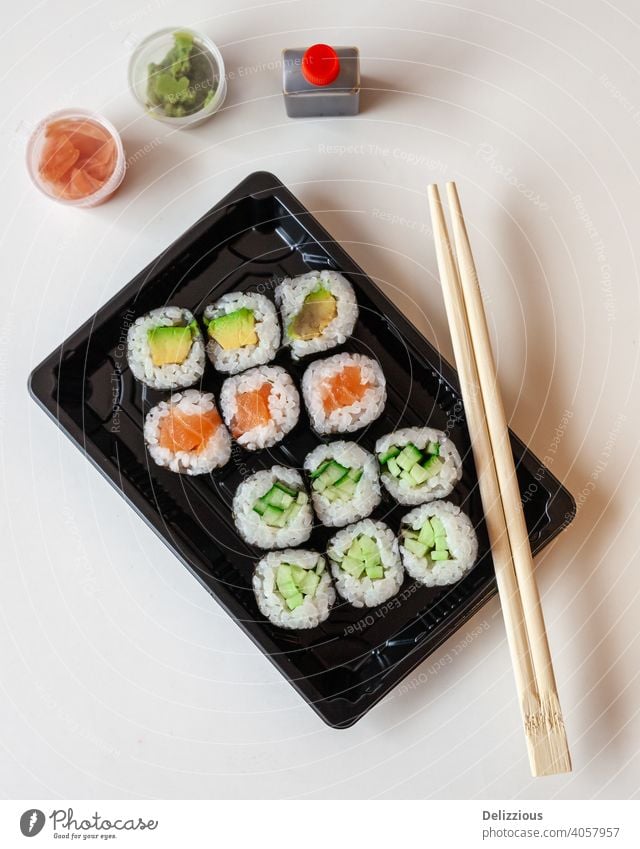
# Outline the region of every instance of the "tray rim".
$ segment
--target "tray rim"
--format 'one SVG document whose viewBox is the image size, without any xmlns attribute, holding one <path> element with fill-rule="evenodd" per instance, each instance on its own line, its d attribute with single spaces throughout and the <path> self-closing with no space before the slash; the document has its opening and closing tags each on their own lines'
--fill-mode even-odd
<svg viewBox="0 0 640 849">
<path fill-rule="evenodd" d="M 122 305 L 131 301 L 131 292 L 143 287 L 147 280 L 167 269 L 185 248 L 224 215 L 228 207 L 246 197 L 283 193 L 287 202 L 280 201 L 313 240 L 333 245 L 332 252 L 344 256 L 350 267 L 348 273 L 361 275 L 373 289 L 367 294 L 403 318 L 409 337 L 410 347 L 420 349 L 425 360 L 437 359 L 437 370 L 454 394 L 461 398 L 456 370 L 356 262 L 285 185 L 270 171 L 257 171 L 249 174 L 111 297 L 31 371 L 28 378 L 28 392 L 36 403 L 153 531 L 283 676 L 322 720 L 330 727 L 340 729 L 351 727 L 385 697 L 480 610 L 498 592 L 494 576 L 467 598 L 469 599 L 429 631 L 429 652 L 421 653 L 422 641 L 409 648 L 403 658 L 392 666 L 392 670 L 403 669 L 391 686 L 380 685 L 373 694 L 364 694 L 356 702 L 339 697 L 319 700 L 310 693 L 304 677 L 291 678 L 277 659 L 282 652 L 265 631 L 257 638 L 234 609 L 233 598 L 215 591 L 216 576 L 209 575 L 208 582 L 162 531 L 161 515 L 152 501 L 141 497 L 135 487 L 119 473 L 116 464 L 100 450 L 45 387 L 45 372 L 61 362 L 63 352 L 86 340 L 87 330 L 90 338 L 98 314 L 104 322 L 122 310 Z M 563 522 L 557 525 L 538 546 L 531 544 L 534 555 L 553 541 L 571 522 L 576 514 L 576 500 L 564 485 L 510 428 L 510 437 L 520 453 L 519 465 L 527 454 L 537 460 L 545 481 L 550 483 L 555 496 L 561 494 L 569 501 Z M 340 701 L 351 706 L 348 719 L 337 720 L 334 702 Z M 370 696 L 360 710 L 353 709 L 366 695 Z M 313 232 L 305 225 L 306 216 L 313 222 Z"/>
</svg>

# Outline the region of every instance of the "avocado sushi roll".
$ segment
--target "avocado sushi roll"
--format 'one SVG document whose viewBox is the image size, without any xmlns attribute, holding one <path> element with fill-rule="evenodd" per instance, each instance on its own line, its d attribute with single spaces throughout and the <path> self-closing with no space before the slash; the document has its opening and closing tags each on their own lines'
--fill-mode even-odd
<svg viewBox="0 0 640 849">
<path fill-rule="evenodd" d="M 367 517 L 379 503 L 381 498 L 377 463 L 375 458 L 355 442 L 338 441 L 325 445 L 320 445 L 305 458 L 304 467 L 309 476 L 311 496 L 315 513 L 324 525 L 329 526 L 340 527 Z"/>
<path fill-rule="evenodd" d="M 165 390 L 189 387 L 198 382 L 203 375 L 205 363 L 205 347 L 200 329 L 193 315 L 189 310 L 171 306 L 156 309 L 136 319 L 127 332 L 127 360 L 132 373 L 136 379 L 154 389 Z"/>
<path fill-rule="evenodd" d="M 416 508 L 403 517 L 400 536 L 400 552 L 404 566 L 408 574 L 428 587 L 443 586 L 457 582 L 471 570 L 477 558 L 478 544 L 474 528 L 469 518 L 455 505 L 446 501 L 435 501 Z"/>
<path fill-rule="evenodd" d="M 276 287 L 275 298 L 281 312 L 283 324 L 283 344 L 290 346 L 292 358 L 296 360 L 313 353 L 322 352 L 344 343 L 352 334 L 358 315 L 358 305 L 352 286 L 342 275 L 333 270 L 313 271 L 294 278 L 286 278 Z"/>
<path fill-rule="evenodd" d="M 272 446 L 281 440 L 294 427 L 298 420 L 300 405 L 298 392 L 289 374 L 280 366 L 260 366 L 226 379 L 223 384 L 220 395 L 220 404 L 224 420 L 238 444 L 248 450 L 256 450 Z"/>
<path fill-rule="evenodd" d="M 162 401 L 151 409 L 145 419 L 143 434 L 149 454 L 156 464 L 168 468 L 174 472 L 190 475 L 205 474 L 228 463 L 231 453 L 231 440 L 218 412 L 212 394 L 191 389 L 172 395 L 168 401 Z"/>
<path fill-rule="evenodd" d="M 266 549 L 272 549 L 298 545 L 309 539 L 313 525 L 313 516 L 308 495 L 305 489 L 301 475 L 294 469 L 274 465 L 271 469 L 258 471 L 242 482 L 236 491 L 233 501 L 233 517 L 240 535 L 250 544 Z"/>
<path fill-rule="evenodd" d="M 382 484 L 399 503 L 406 505 L 415 505 L 446 497 L 461 477 L 462 467 L 460 456 L 453 442 L 441 431 L 430 428 L 404 428 L 381 437 L 376 443 L 375 448 L 379 464 Z"/>
<path fill-rule="evenodd" d="M 269 299 L 263 295 L 254 293 L 231 292 L 224 295 L 216 302 L 208 305 L 204 310 L 203 321 L 207 329 L 207 353 L 215 369 L 222 373 L 235 374 L 246 369 L 268 363 L 276 356 L 280 342 L 280 330 L 275 307 Z"/>
<path fill-rule="evenodd" d="M 328 617 L 335 598 L 335 593 L 324 557 L 318 552 L 300 549 L 290 549 L 268 553 L 258 562 L 253 577 L 253 588 L 258 606 L 262 614 L 274 624 L 288 629 L 306 629 L 316 627 Z"/>
<path fill-rule="evenodd" d="M 308 366 L 303 376 L 302 385 L 303 396 L 313 428 L 319 433 L 351 432 L 363 427 L 378 418 L 383 412 L 386 402 L 386 382 L 383 372 L 376 360 L 363 355 L 343 353 L 316 361 Z"/>
<path fill-rule="evenodd" d="M 382 522 L 365 519 L 337 533 L 328 543 L 327 551 L 336 588 L 339 595 L 356 607 L 374 607 L 387 600 L 397 593 L 403 583 L 403 569 L 399 553 L 398 543 L 392 531 Z"/>
</svg>

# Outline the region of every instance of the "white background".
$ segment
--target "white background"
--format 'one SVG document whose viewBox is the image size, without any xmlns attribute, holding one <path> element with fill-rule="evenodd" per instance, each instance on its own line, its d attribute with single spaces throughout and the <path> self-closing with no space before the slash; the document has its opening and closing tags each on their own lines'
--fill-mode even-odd
<svg viewBox="0 0 640 849">
<path fill-rule="evenodd" d="M 190 2 L 59 2 L 3 5 L 2 84 L 0 391 L 2 440 L 2 591 L 0 595 L 0 794 L 21 798 L 210 797 L 555 798 L 639 796 L 638 514 L 638 151 L 640 144 L 640 12 L 632 0 L 443 2 Z M 573 491 L 581 504 L 577 520 L 538 560 L 538 573 L 575 767 L 571 776 L 530 779 L 499 605 L 492 601 L 400 689 L 349 731 L 328 730 L 161 543 L 26 395 L 29 370 L 247 173 L 270 169 L 286 183 L 447 357 L 452 357 L 426 210 L 426 184 L 455 178 L 460 189 L 487 303 L 506 406 L 514 429 Z M 67 210 L 39 196 L 29 183 L 23 163 L 25 134 L 43 114 L 70 104 L 94 108 L 114 121 L 134 162 L 118 195 L 95 211 Z M 220 44 L 231 78 L 225 110 L 196 131 L 176 133 L 142 115 L 127 90 L 126 63 L 135 39 L 167 24 L 199 27 Z M 355 119 L 296 121 L 285 118 L 276 64 L 282 48 L 322 41 L 360 46 L 364 83 L 361 114 Z M 363 145 L 342 155 L 326 152 L 324 145 Z"/>
</svg>

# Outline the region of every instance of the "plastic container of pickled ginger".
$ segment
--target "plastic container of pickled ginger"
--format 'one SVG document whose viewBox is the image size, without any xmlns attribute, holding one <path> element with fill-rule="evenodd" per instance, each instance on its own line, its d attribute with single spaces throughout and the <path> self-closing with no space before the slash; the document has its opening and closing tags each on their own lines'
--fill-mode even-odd
<svg viewBox="0 0 640 849">
<path fill-rule="evenodd" d="M 126 168 L 125 154 L 121 139 L 116 129 L 107 119 L 93 112 L 77 109 L 65 109 L 51 114 L 40 122 L 30 137 L 27 147 L 27 167 L 31 178 L 36 187 L 48 197 L 69 206 L 88 207 L 96 206 L 111 197 L 123 180 Z"/>
</svg>

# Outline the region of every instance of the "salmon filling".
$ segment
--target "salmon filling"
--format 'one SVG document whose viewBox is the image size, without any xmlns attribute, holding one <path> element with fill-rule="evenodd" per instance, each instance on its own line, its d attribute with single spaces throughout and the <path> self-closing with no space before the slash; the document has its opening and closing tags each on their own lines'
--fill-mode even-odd
<svg viewBox="0 0 640 849">
<path fill-rule="evenodd" d="M 237 438 L 257 427 L 267 425 L 271 419 L 269 401 L 272 385 L 266 381 L 259 389 L 236 394 L 236 412 L 233 418 L 231 427 L 233 436 Z"/>
<path fill-rule="evenodd" d="M 180 451 L 192 453 L 199 453 L 203 451 L 211 438 L 216 432 L 221 424 L 220 417 L 216 409 L 201 413 L 186 413 L 176 408 L 170 411 L 168 415 L 163 418 L 160 424 L 158 442 L 161 447 L 169 450 L 174 453 Z"/>
<path fill-rule="evenodd" d="M 329 414 L 339 408 L 347 407 L 361 400 L 369 389 L 373 388 L 373 384 L 362 380 L 361 367 L 354 365 L 347 365 L 340 371 L 326 380 L 323 385 L 321 397 L 325 414 Z"/>
</svg>

